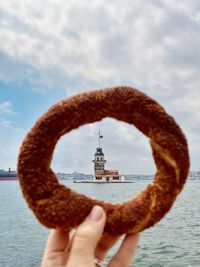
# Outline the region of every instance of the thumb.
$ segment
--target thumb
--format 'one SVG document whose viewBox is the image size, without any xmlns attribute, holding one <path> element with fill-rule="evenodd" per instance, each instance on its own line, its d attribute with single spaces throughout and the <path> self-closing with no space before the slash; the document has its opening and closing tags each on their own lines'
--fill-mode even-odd
<svg viewBox="0 0 200 267">
<path fill-rule="evenodd" d="M 102 235 L 105 224 L 106 219 L 106 215 L 102 207 L 100 206 L 94 206 L 91 211 L 89 215 L 85 220 L 77 229 L 71 245 L 70 253 L 67 266 L 71 267 L 72 266 L 94 266 L 94 260 L 95 256 L 94 255 L 97 244 L 100 239 Z"/>
</svg>

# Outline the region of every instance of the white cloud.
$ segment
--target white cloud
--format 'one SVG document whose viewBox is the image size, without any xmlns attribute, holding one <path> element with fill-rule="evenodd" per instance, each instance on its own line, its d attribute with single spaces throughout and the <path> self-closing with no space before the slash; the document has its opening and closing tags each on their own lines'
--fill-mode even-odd
<svg viewBox="0 0 200 267">
<path fill-rule="evenodd" d="M 179 99 L 178 99 L 177 103 L 177 107 L 180 108 L 186 112 L 187 112 L 193 116 L 193 118 L 198 118 L 200 121 L 200 94 L 192 92 L 193 93 L 187 93 L 189 94 L 185 95 Z M 197 121 L 196 122 L 197 124 Z"/>
<path fill-rule="evenodd" d="M 0 102 L 0 126 L 7 128 L 11 128 L 13 123 L 12 120 L 5 118 L 5 116 L 13 115 L 17 114 L 14 111 L 12 107 L 12 103 L 9 101 L 3 101 L 5 102 Z"/>
<path fill-rule="evenodd" d="M 2 118 L 0 118 L 0 126 L 7 127 L 5 128 L 10 128 L 12 125 L 12 121 Z"/>
<path fill-rule="evenodd" d="M 7 114 L 15 114 L 15 112 L 13 111 L 11 102 L 7 101 L 3 102 L 0 102 L 0 114 L 4 114 L 2 113 Z"/>
<path fill-rule="evenodd" d="M 13 111 L 11 102 L 7 101 L 4 102 L 0 102 L 0 126 L 7 127 L 5 128 L 10 128 L 12 125 L 12 121 L 4 118 L 4 117 L 1 116 L 8 115 L 12 115 L 16 113 Z"/>
<path fill-rule="evenodd" d="M 9 1 L 1 3 L 1 26 L 0 35 L 2 40 L 0 49 L 2 54 L 18 66 L 14 72 L 19 72 L 19 65 L 22 69 L 19 78 L 27 79 L 32 86 L 44 90 L 57 87 L 78 91 L 113 84 L 124 83 L 138 86 L 159 98 L 170 97 L 177 71 L 181 72 L 187 69 L 191 71 L 195 69 L 194 63 L 199 66 L 199 57 L 198 48 L 200 43 L 198 22 L 192 18 L 196 15 L 195 9 L 198 5 L 198 1 L 193 1 L 188 4 L 186 1 L 176 5 L 171 1 L 138 1 L 131 4 L 127 1 L 110 1 L 109 4 L 104 1 L 92 4 L 85 0 L 78 3 L 69 0 L 64 6 L 62 2 L 49 1 L 35 2 L 22 1 Z M 183 81 L 181 77 L 178 77 L 179 87 L 184 90 L 181 86 Z M 7 75 L 1 74 L 2 79 L 13 79 Z M 196 72 L 195 78 L 199 77 Z M 17 9 L 13 8 L 17 4 Z M 192 76 L 188 74 L 188 79 Z M 11 74 L 16 79 L 15 75 Z"/>
</svg>

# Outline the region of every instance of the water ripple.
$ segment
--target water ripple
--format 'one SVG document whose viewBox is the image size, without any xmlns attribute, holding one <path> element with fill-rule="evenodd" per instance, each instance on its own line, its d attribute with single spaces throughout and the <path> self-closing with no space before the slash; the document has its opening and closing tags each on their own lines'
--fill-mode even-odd
<svg viewBox="0 0 200 267">
<path fill-rule="evenodd" d="M 143 232 L 137 253 L 134 262 L 131 266 L 142 267 L 189 267 L 200 266 L 200 207 L 200 196 L 199 191 L 200 185 L 200 181 L 189 181 L 183 192 L 174 205 L 172 209 L 163 220 L 154 227 Z M 22 196 L 18 181 L 7 182 L 0 182 L 1 189 L 0 192 L 0 201 L 1 205 L 0 214 L 0 266 L 11 267 L 34 267 L 39 266 L 48 233 L 47 229 L 40 225 L 28 208 Z M 99 185 L 93 184 L 76 184 L 70 183 L 69 186 L 80 192 L 100 199 L 117 203 L 127 200 L 147 185 L 149 181 L 138 181 L 132 184 L 103 184 Z M 107 261 L 111 258 L 118 248 L 119 244 L 110 251 Z"/>
</svg>

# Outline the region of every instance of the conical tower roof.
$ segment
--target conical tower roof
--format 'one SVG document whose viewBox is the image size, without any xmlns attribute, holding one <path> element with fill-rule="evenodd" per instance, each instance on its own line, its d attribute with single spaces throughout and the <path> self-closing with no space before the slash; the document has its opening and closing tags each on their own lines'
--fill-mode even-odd
<svg viewBox="0 0 200 267">
<path fill-rule="evenodd" d="M 97 147 L 99 148 L 96 148 L 95 156 L 104 156 L 104 154 L 101 147 Z"/>
</svg>

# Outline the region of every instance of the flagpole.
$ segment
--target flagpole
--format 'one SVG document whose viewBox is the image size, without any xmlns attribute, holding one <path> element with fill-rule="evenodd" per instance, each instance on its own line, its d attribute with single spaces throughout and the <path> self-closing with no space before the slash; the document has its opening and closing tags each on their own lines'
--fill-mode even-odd
<svg viewBox="0 0 200 267">
<path fill-rule="evenodd" d="M 99 133 L 98 142 L 100 148 L 100 139 L 103 138 L 103 134 L 102 136 L 99 129 Z"/>
<path fill-rule="evenodd" d="M 99 131 L 99 148 L 100 146 L 100 129 Z"/>
</svg>

